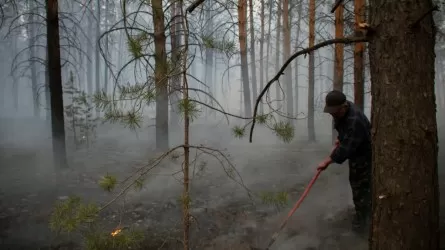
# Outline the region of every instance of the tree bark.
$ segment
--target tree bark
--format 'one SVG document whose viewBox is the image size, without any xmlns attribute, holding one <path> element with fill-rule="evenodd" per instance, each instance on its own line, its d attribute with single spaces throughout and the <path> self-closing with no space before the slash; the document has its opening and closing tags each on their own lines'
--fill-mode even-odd
<svg viewBox="0 0 445 250">
<path fill-rule="evenodd" d="M 246 31 L 247 17 L 247 0 L 239 0 L 238 3 L 239 32 L 240 53 L 241 59 L 241 71 L 243 88 L 244 106 L 244 114 L 247 118 L 252 116 L 252 105 L 250 93 L 249 78 L 248 66 L 247 53 L 247 35 Z"/>
<path fill-rule="evenodd" d="M 284 50 L 283 63 L 290 57 L 290 53 L 291 45 L 290 47 L 291 39 L 290 23 L 289 16 L 289 0 L 283 0 L 283 37 L 284 35 L 283 46 Z M 286 114 L 289 118 L 288 119 L 290 123 L 292 121 L 291 117 L 293 116 L 293 99 L 292 76 L 292 69 L 289 65 L 284 73 L 286 90 Z"/>
<path fill-rule="evenodd" d="M 344 44 L 339 43 L 335 44 L 335 48 L 334 75 L 333 88 L 334 90 L 343 91 L 344 71 Z M 344 4 L 341 3 L 335 10 L 335 38 L 344 38 Z M 334 127 L 334 120 L 332 120 L 332 143 L 334 144 L 338 134 Z"/>
<path fill-rule="evenodd" d="M 308 137 L 309 141 L 315 141 L 316 139 L 315 135 L 314 120 L 314 98 L 315 76 L 315 68 L 314 53 L 313 51 L 309 53 L 309 75 L 308 98 L 308 125 L 307 123 L 308 131 Z M 315 40 L 315 0 L 309 0 L 309 47 L 314 46 Z"/>
<path fill-rule="evenodd" d="M 255 36 L 254 23 L 253 0 L 249 0 L 249 4 L 250 34 L 250 50 L 251 64 L 252 92 L 252 98 L 255 102 L 256 101 L 258 96 L 257 84 L 256 73 L 256 67 L 255 46 Z"/>
<path fill-rule="evenodd" d="M 65 139 L 64 113 L 61 66 L 60 55 L 59 17 L 58 16 L 58 0 L 46 0 L 47 18 L 47 42 L 48 58 L 49 80 L 49 84 L 51 104 L 51 114 L 52 136 L 52 142 L 55 164 L 60 168 L 67 167 Z"/>
<path fill-rule="evenodd" d="M 44 83 L 45 85 L 44 90 L 45 88 L 45 104 L 47 112 L 46 113 L 46 120 L 47 122 L 51 121 L 51 95 L 50 88 L 49 65 L 48 66 L 49 59 L 48 50 L 46 50 L 45 55 L 46 60 L 45 61 Z"/>
<path fill-rule="evenodd" d="M 365 43 L 356 43 L 354 46 L 354 102 L 363 112 L 364 108 L 364 57 Z M 365 13 L 365 0 L 354 0 L 355 30 L 356 34 L 360 34 L 359 23 L 364 23 Z"/>
<path fill-rule="evenodd" d="M 153 12 L 154 33 L 155 51 L 155 75 L 156 97 L 156 146 L 158 150 L 164 151 L 169 148 L 169 135 L 168 112 L 168 81 L 167 77 L 168 71 L 166 48 L 166 41 L 164 17 L 164 12 L 162 2 L 162 0 L 151 0 Z"/>
<path fill-rule="evenodd" d="M 294 73 L 295 81 L 294 94 L 295 98 L 294 103 L 295 101 L 294 112 L 296 118 L 298 116 L 299 104 L 299 67 L 298 63 L 300 58 L 296 58 L 294 64 Z M 298 15 L 297 28 L 295 46 L 295 51 L 299 51 L 298 50 L 300 40 L 301 26 L 302 16 L 303 2 L 301 1 L 298 6 Z"/>
<path fill-rule="evenodd" d="M 177 108 L 179 104 L 179 99 L 181 83 L 180 79 L 181 65 L 181 58 L 179 52 L 180 40 L 179 29 L 180 13 L 179 8 L 182 8 L 176 0 L 170 0 L 171 7 L 171 15 L 173 20 L 171 22 L 170 29 L 171 49 L 172 47 L 171 56 L 171 62 L 173 70 L 172 72 L 173 76 L 169 79 L 171 88 L 170 101 L 171 105 L 170 114 L 170 127 L 173 131 L 179 129 L 179 109 Z"/>
<path fill-rule="evenodd" d="M 260 40 L 260 91 L 262 91 L 264 87 L 264 51 L 265 31 L 265 24 L 264 20 L 265 16 L 265 0 L 261 0 L 261 6 L 260 19 L 261 23 Z M 264 106 L 262 101 L 260 104 L 260 114 L 264 114 Z M 254 99 L 255 100 L 257 99 L 257 95 Z"/>
<path fill-rule="evenodd" d="M 369 51 L 372 86 L 373 194 L 373 214 L 370 247 L 376 250 L 439 250 L 439 210 L 437 161 L 438 147 L 435 97 L 434 92 L 435 28 L 431 12 L 433 5 L 431 0 L 423 1 L 409 0 L 401 2 L 378 0 L 370 0 L 370 26 L 375 29 L 368 46 Z"/>
</svg>

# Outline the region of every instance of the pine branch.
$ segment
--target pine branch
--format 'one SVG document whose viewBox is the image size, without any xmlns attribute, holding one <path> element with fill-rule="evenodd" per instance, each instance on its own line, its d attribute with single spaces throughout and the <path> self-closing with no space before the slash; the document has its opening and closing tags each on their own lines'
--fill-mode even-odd
<svg viewBox="0 0 445 250">
<path fill-rule="evenodd" d="M 256 121 L 256 117 L 258 110 L 259 103 L 260 103 L 262 98 L 274 82 L 278 81 L 279 78 L 292 61 L 299 56 L 304 55 L 326 46 L 339 43 L 344 44 L 349 44 L 361 42 L 368 42 L 368 36 L 364 36 L 362 37 L 350 37 L 334 39 L 328 40 L 317 44 L 312 47 L 309 47 L 293 54 L 283 65 L 275 76 L 269 81 L 260 94 L 257 99 L 255 105 L 253 116 L 253 120 L 250 131 L 249 142 L 252 143 L 253 133 Z"/>
</svg>

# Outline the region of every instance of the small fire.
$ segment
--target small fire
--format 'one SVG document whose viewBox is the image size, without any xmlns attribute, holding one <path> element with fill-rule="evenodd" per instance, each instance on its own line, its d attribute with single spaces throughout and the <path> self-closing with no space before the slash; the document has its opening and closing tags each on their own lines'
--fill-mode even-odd
<svg viewBox="0 0 445 250">
<path fill-rule="evenodd" d="M 115 237 L 117 235 L 123 230 L 121 229 L 116 229 L 115 231 L 111 232 L 111 236 Z"/>
</svg>

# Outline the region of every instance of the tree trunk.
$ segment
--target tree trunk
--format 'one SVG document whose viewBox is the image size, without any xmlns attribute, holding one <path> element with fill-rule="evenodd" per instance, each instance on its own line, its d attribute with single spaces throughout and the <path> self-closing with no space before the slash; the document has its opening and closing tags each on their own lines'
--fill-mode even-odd
<svg viewBox="0 0 445 250">
<path fill-rule="evenodd" d="M 45 63 L 44 81 L 45 97 L 45 104 L 47 112 L 46 113 L 46 120 L 47 122 L 51 121 L 51 94 L 50 89 L 49 65 L 48 66 L 49 59 L 48 50 L 46 50 L 45 55 L 46 58 Z"/>
<path fill-rule="evenodd" d="M 99 40 L 101 33 L 101 0 L 97 0 L 96 11 L 96 29 L 95 50 L 95 91 L 97 94 L 100 90 L 100 47 Z M 100 117 L 100 111 L 99 107 L 96 107 L 96 117 Z"/>
<path fill-rule="evenodd" d="M 215 85 L 213 81 L 213 62 L 214 58 L 213 49 L 208 47 L 205 51 L 205 82 L 204 82 L 208 88 L 208 94 L 212 96 L 214 95 Z M 206 29 L 206 36 L 210 39 L 214 39 L 213 33 L 214 31 L 212 13 L 211 8 L 212 10 L 212 2 L 211 0 L 207 0 L 205 3 L 206 9 L 206 20 L 207 24 Z M 206 119 L 214 111 L 206 107 L 205 109 L 206 111 Z M 209 99 L 211 98 L 206 97 L 210 102 L 214 102 Z"/>
<path fill-rule="evenodd" d="M 108 89 L 109 79 L 108 74 L 109 66 L 104 61 L 104 80 L 103 78 L 104 84 L 104 92 L 108 94 Z M 106 35 L 105 40 L 105 54 L 107 57 L 106 59 L 111 62 L 113 62 L 113 58 L 112 57 L 113 53 L 109 51 L 109 35 Z M 109 10 L 108 1 L 105 1 L 104 6 L 105 4 L 105 9 L 104 13 L 105 13 L 104 17 L 105 27 L 105 31 L 107 31 L 109 27 L 108 24 L 110 15 Z"/>
<path fill-rule="evenodd" d="M 370 0 L 370 25 L 377 28 L 368 45 L 369 51 L 372 87 L 373 197 L 373 214 L 370 249 L 381 250 L 439 250 L 439 209 L 437 160 L 438 148 L 435 95 L 434 94 L 435 29 L 431 11 L 433 6 L 432 1 L 407 0 L 402 3 L 396 1 Z"/>
<path fill-rule="evenodd" d="M 87 13 L 88 17 L 88 38 L 92 40 L 90 40 L 86 41 L 87 45 L 87 69 L 86 67 L 87 73 L 87 82 L 88 88 L 87 86 L 87 91 L 89 95 L 93 95 L 93 85 L 94 87 L 93 80 L 93 64 L 92 60 L 93 60 L 92 56 L 93 52 L 93 45 L 91 41 L 93 40 L 93 18 L 92 13 Z"/>
<path fill-rule="evenodd" d="M 151 0 L 153 12 L 154 33 L 155 51 L 155 74 L 156 96 L 156 145 L 157 149 L 163 151 L 168 150 L 169 146 L 169 135 L 168 112 L 168 79 L 166 79 L 168 72 L 168 68 L 166 50 L 166 41 L 164 17 L 164 13 L 162 0 Z"/>
<path fill-rule="evenodd" d="M 280 50 L 281 34 L 281 29 L 282 31 L 281 22 L 282 10 L 281 8 L 282 4 L 282 0 L 278 0 L 277 7 L 277 20 L 276 33 L 277 31 L 276 40 L 276 57 L 275 68 L 275 72 L 278 72 L 281 66 L 280 62 L 281 48 Z M 281 96 L 282 90 L 279 82 L 275 83 L 276 89 L 276 105 L 277 103 L 276 109 L 277 111 L 281 111 L 281 110 L 280 106 L 283 104 Z M 281 119 L 279 115 L 277 115 L 277 119 Z"/>
<path fill-rule="evenodd" d="M 181 68 L 181 59 L 179 51 L 180 41 L 180 36 L 179 32 L 180 28 L 179 24 L 180 20 L 180 11 L 179 11 L 182 6 L 179 6 L 179 3 L 175 0 L 170 0 L 171 7 L 171 15 L 173 20 L 171 22 L 170 29 L 171 49 L 172 47 L 171 56 L 172 72 L 173 76 L 169 79 L 171 91 L 170 92 L 170 101 L 171 105 L 170 112 L 170 125 L 172 130 L 179 130 L 179 109 L 177 108 L 179 104 L 179 96 L 181 92 L 180 88 L 181 86 L 180 76 Z"/>
<path fill-rule="evenodd" d="M 264 53 L 264 49 L 265 29 L 265 25 L 264 21 L 265 15 L 265 0 L 261 0 L 261 6 L 260 19 L 261 23 L 260 46 L 260 92 L 263 90 L 264 86 L 264 57 L 263 59 Z M 260 114 L 264 114 L 264 107 L 263 102 L 260 102 Z"/>
<path fill-rule="evenodd" d="M 252 81 L 252 98 L 254 102 L 256 102 L 258 95 L 257 85 L 256 74 L 256 67 L 255 46 L 255 36 L 254 23 L 253 0 L 249 0 L 249 4 L 250 34 L 250 47 L 251 67 L 251 71 L 252 77 L 251 75 Z"/>
<path fill-rule="evenodd" d="M 51 102 L 51 113 L 52 135 L 52 142 L 54 157 L 54 164 L 62 168 L 67 166 L 65 139 L 64 113 L 61 66 L 60 55 L 59 19 L 58 14 L 58 0 L 47 0 L 46 4 L 47 14 L 47 43 L 48 57 L 49 79 L 49 83 Z"/>
<path fill-rule="evenodd" d="M 246 31 L 247 17 L 247 0 L 239 0 L 238 3 L 239 32 L 240 53 L 241 59 L 241 71 L 243 88 L 244 104 L 244 114 L 247 118 L 252 116 L 252 106 L 250 93 L 249 78 L 248 66 L 247 53 L 247 36 Z"/>
<path fill-rule="evenodd" d="M 299 69 L 298 60 L 300 58 L 296 58 L 294 64 L 294 70 L 295 70 L 294 74 L 295 78 L 295 84 L 294 91 L 295 101 L 294 112 L 296 118 L 298 116 L 299 104 L 299 72 L 298 67 Z M 300 39 L 301 28 L 302 14 L 303 6 L 303 2 L 301 1 L 298 5 L 298 13 L 297 30 L 296 34 L 295 51 L 299 51 L 298 50 Z"/>
<path fill-rule="evenodd" d="M 336 43 L 335 46 L 334 75 L 333 88 L 334 90 L 343 91 L 344 71 L 344 44 Z M 335 39 L 343 38 L 344 34 L 344 4 L 340 4 L 337 8 L 335 12 Z M 332 120 L 332 141 L 333 145 L 338 135 L 334 127 L 334 120 Z"/>
<path fill-rule="evenodd" d="M 36 27 L 34 23 L 35 21 L 34 15 L 35 11 L 35 6 L 34 1 L 30 1 L 29 3 L 30 15 L 29 13 L 28 35 L 29 35 L 28 39 L 30 51 L 31 74 L 32 98 L 33 96 L 33 113 L 34 117 L 40 117 L 40 106 L 38 90 L 38 83 L 37 66 L 35 61 L 37 57 L 36 54 L 35 42 L 36 36 Z"/>
<path fill-rule="evenodd" d="M 273 1 L 271 0 L 268 1 L 269 5 L 268 24 L 267 42 L 266 53 L 266 68 L 265 73 L 266 81 L 268 81 L 270 80 L 269 75 L 269 69 L 271 65 L 270 63 L 270 59 L 271 39 L 271 27 L 273 11 Z"/>
<path fill-rule="evenodd" d="M 442 79 L 443 77 L 441 73 L 436 73 L 435 76 L 435 92 L 436 98 L 437 112 L 440 112 L 442 107 L 441 105 L 442 101 L 442 97 L 441 86 Z M 439 62 L 441 59 L 441 55 L 436 50 L 436 56 L 437 60 L 435 60 L 435 72 L 440 72 L 440 66 Z"/>
<path fill-rule="evenodd" d="M 119 35 L 118 49 L 117 54 L 118 55 L 117 60 L 118 70 L 119 72 L 122 68 L 124 64 L 125 54 L 123 53 L 125 49 L 124 45 L 126 40 L 125 31 L 123 30 L 119 30 L 117 34 Z M 123 109 L 124 105 L 124 101 L 122 100 L 120 100 L 117 105 L 121 109 Z M 113 95 L 116 95 L 114 86 L 116 86 L 113 83 Z M 119 20 L 123 16 L 119 16 L 115 19 Z M 123 77 L 124 76 L 120 76 L 121 80 Z M 120 12 L 116 12 L 116 14 L 118 13 Z"/>
<path fill-rule="evenodd" d="M 308 137 L 309 141 L 315 141 L 316 139 L 315 135 L 314 120 L 314 98 L 315 76 L 315 68 L 314 53 L 313 51 L 309 53 L 309 75 L 308 98 L 308 125 L 307 123 L 308 131 Z M 309 47 L 313 47 L 315 42 L 315 0 L 309 0 Z"/>
<path fill-rule="evenodd" d="M 19 82 L 20 82 L 16 72 L 14 72 L 12 76 L 13 81 L 12 82 L 12 88 L 13 106 L 14 110 L 17 116 L 19 113 L 18 111 L 19 107 Z M 17 56 L 19 51 L 18 46 L 18 40 L 16 36 L 13 46 L 13 55 L 14 57 Z"/>
<path fill-rule="evenodd" d="M 445 106 L 445 88 L 444 83 L 445 85 L 443 69 L 445 68 L 444 65 L 443 59 L 439 58 L 437 64 L 438 62 L 438 67 L 436 70 L 436 72 L 441 72 L 439 73 L 438 73 L 440 81 L 439 79 L 436 83 L 436 84 L 438 87 L 437 92 L 441 97 L 439 101 L 439 107 L 438 107 L 441 111 Z"/>
<path fill-rule="evenodd" d="M 283 0 L 283 37 L 284 35 L 283 46 L 284 50 L 283 63 L 290 57 L 290 53 L 291 33 L 290 29 L 289 10 L 289 0 Z M 293 116 L 293 101 L 292 78 L 292 69 L 289 65 L 286 69 L 284 73 L 286 90 L 286 110 L 288 118 Z M 293 121 L 289 118 L 289 122 Z"/>
<path fill-rule="evenodd" d="M 363 112 L 364 108 L 364 55 L 365 43 L 356 43 L 354 46 L 354 102 Z M 359 23 L 364 23 L 365 13 L 365 0 L 354 0 L 354 4 L 355 26 L 356 34 L 360 34 Z"/>
</svg>

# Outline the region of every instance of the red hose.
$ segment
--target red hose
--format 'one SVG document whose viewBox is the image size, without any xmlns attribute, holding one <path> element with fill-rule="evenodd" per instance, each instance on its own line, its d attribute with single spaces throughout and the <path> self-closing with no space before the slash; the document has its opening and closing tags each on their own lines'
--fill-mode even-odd
<svg viewBox="0 0 445 250">
<path fill-rule="evenodd" d="M 294 206 L 289 212 L 287 216 L 280 226 L 278 231 L 273 235 L 267 247 L 267 249 L 273 244 L 278 236 L 279 232 L 283 229 L 291 217 L 299 207 L 303 201 L 304 199 L 308 194 L 315 182 L 318 178 L 322 171 L 323 170 L 317 170 L 317 172 L 310 182 L 309 183 L 307 187 L 299 199 L 295 204 Z"/>
</svg>

